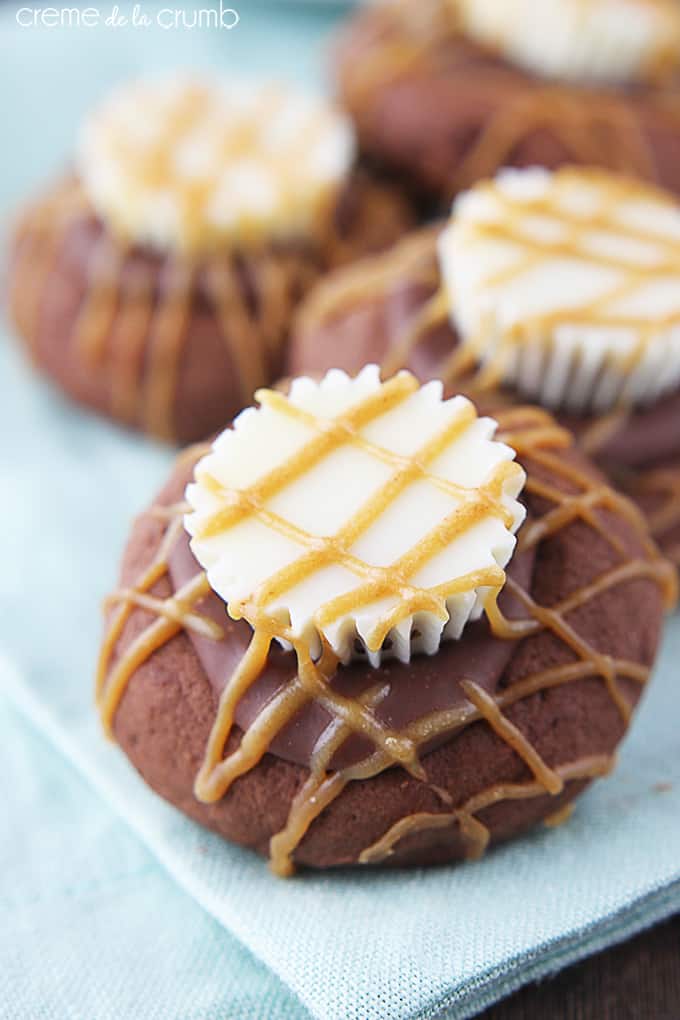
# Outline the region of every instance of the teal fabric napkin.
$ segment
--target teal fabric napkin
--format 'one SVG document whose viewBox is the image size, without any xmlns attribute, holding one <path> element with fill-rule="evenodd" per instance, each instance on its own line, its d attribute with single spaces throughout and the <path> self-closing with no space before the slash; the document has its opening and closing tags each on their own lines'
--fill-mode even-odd
<svg viewBox="0 0 680 1020">
<path fill-rule="evenodd" d="M 677 663 L 680 656 L 679 621 L 669 627 L 659 668 L 614 777 L 596 785 L 582 800 L 572 821 L 556 831 L 541 831 L 472 865 L 426 872 L 312 874 L 284 882 L 271 876 L 262 861 L 202 831 L 148 791 L 115 747 L 103 741 L 92 707 L 92 678 L 100 629 L 100 601 L 115 581 L 119 556 L 133 514 L 147 504 L 169 469 L 172 453 L 73 409 L 32 375 L 7 336 L 0 339 L 0 484 L 6 518 L 0 536 L 0 750 L 3 824 L 0 828 L 0 1016 L 83 1020 L 220 1019 L 416 1020 L 469 1017 L 503 994 L 680 909 L 680 750 Z M 0 120 L 10 132 L 0 171 L 2 209 L 59 163 L 70 146 L 77 116 L 105 84 L 132 70 L 201 61 L 241 67 L 293 69 L 306 78 L 314 74 L 317 38 L 330 18 L 243 5 L 244 23 L 226 39 L 129 34 L 21 33 L 5 10 L 0 16 Z M 19 722 L 10 700 L 30 723 Z"/>
<path fill-rule="evenodd" d="M 0 1016 L 5 1020 L 206 1020 L 298 1020 L 309 1015 L 279 979 L 172 882 L 149 851 L 31 724 L 0 696 L 0 772 L 3 782 L 0 852 Z"/>
</svg>

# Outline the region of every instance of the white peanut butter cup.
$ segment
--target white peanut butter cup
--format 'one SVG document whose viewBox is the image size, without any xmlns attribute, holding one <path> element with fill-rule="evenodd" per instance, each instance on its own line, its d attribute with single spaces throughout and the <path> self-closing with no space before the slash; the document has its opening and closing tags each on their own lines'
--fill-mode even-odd
<svg viewBox="0 0 680 1020">
<path fill-rule="evenodd" d="M 439 239 L 440 272 L 450 301 L 450 317 L 463 345 L 491 377 L 515 387 L 521 395 L 549 408 L 583 412 L 604 412 L 619 404 L 647 405 L 680 386 L 680 206 L 672 197 L 643 184 L 600 171 L 567 168 L 556 172 L 534 169 L 501 171 L 494 181 L 483 182 L 457 198 L 449 224 Z"/>
<path fill-rule="evenodd" d="M 265 620 L 284 647 L 301 641 L 315 659 L 328 647 L 342 662 L 365 656 L 376 667 L 385 655 L 408 661 L 413 652 L 435 653 L 442 639 L 459 638 L 468 620 L 482 614 L 485 600 L 500 590 L 525 510 L 517 500 L 526 478 L 511 448 L 494 439 L 495 421 L 478 417 L 474 405 L 461 396 L 443 401 L 441 382 L 421 385 L 406 371 L 382 383 L 377 366 L 366 366 L 355 379 L 333 369 L 319 382 L 303 377 L 292 382 L 288 395 L 262 390 L 256 395 L 260 406 L 243 411 L 198 464 L 186 494 L 191 508 L 185 519 L 193 553 L 231 614 L 261 628 Z"/>
<path fill-rule="evenodd" d="M 467 35 L 518 66 L 543 77 L 583 82 L 623 82 L 661 79 L 680 67 L 680 5 L 674 0 L 449 0 L 460 25 Z"/>
<path fill-rule="evenodd" d="M 296 238 L 314 232 L 332 204 L 355 158 L 355 137 L 348 119 L 322 98 L 305 94 L 282 84 L 183 76 L 135 81 L 118 88 L 85 122 L 80 142 L 77 168 L 87 194 L 99 216 L 123 237 L 159 249 L 190 250 L 212 248 L 232 242 L 246 244 L 262 240 Z"/>
</svg>

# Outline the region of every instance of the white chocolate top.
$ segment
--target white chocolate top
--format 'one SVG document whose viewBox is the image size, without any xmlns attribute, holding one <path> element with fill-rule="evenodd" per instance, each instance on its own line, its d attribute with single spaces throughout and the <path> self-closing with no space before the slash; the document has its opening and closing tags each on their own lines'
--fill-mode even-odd
<svg viewBox="0 0 680 1020">
<path fill-rule="evenodd" d="M 662 78 L 680 65 L 680 4 L 675 0 L 452 0 L 464 32 L 473 39 L 496 50 L 505 58 L 523 68 L 541 76 L 577 81 L 621 82 Z"/>
<path fill-rule="evenodd" d="M 323 99 L 303 94 L 278 83 L 255 83 L 183 76 L 132 82 L 119 88 L 83 125 L 77 165 L 85 190 L 98 214 L 125 238 L 160 249 L 195 250 L 273 238 L 303 237 L 314 231 L 337 195 L 355 156 L 355 138 L 349 121 Z"/>
<path fill-rule="evenodd" d="M 374 364 L 352 379 L 339 370 L 331 370 L 319 383 L 303 377 L 293 381 L 288 397 L 265 390 L 256 394 L 261 407 L 248 409 L 214 443 L 211 452 L 199 462 L 186 494 L 192 509 L 185 519 L 193 553 L 233 617 L 245 617 L 255 626 L 261 613 L 284 622 L 290 629 L 276 637 L 303 640 L 316 658 L 323 638 L 343 661 L 367 655 L 373 665 L 379 664 L 381 652 L 407 662 L 412 651 L 435 652 L 442 638 L 458 638 L 467 620 L 482 613 L 484 597 L 504 584 L 504 568 L 515 547 L 514 533 L 525 516 L 517 498 L 526 478 L 511 448 L 493 439 L 496 421 L 478 417 L 473 405 L 462 396 L 444 401 L 439 381 L 422 386 L 406 371 L 383 384 Z"/>
<path fill-rule="evenodd" d="M 449 225 L 440 237 L 439 253 L 442 277 L 451 301 L 451 319 L 462 341 L 498 379 L 515 385 L 523 395 L 549 406 L 581 411 L 602 411 L 619 403 L 647 403 L 680 386 L 680 207 L 672 197 L 647 186 L 600 171 L 565 169 L 554 173 L 537 168 L 501 171 L 494 181 L 483 182 L 457 198 Z"/>
</svg>

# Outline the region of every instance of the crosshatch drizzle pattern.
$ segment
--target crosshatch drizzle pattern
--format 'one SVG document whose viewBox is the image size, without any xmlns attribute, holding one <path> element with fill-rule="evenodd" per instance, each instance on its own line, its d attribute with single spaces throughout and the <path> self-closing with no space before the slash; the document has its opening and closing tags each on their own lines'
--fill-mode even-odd
<svg viewBox="0 0 680 1020">
<path fill-rule="evenodd" d="M 460 711 L 439 713 L 419 719 L 400 732 L 384 728 L 372 710 L 387 693 L 378 668 L 375 686 L 356 699 L 340 696 L 330 683 L 339 663 L 327 644 L 314 662 L 307 647 L 256 603 L 242 608 L 253 629 L 251 642 L 238 668 L 226 681 L 195 788 L 196 797 L 205 802 L 220 800 L 237 777 L 245 774 L 262 760 L 273 738 L 304 704 L 317 700 L 333 718 L 314 748 L 307 777 L 291 804 L 286 825 L 270 842 L 271 865 L 277 874 L 291 874 L 295 850 L 316 818 L 352 782 L 368 779 L 397 765 L 434 790 L 444 805 L 442 814 L 409 815 L 360 855 L 360 862 L 371 863 L 386 859 L 406 833 L 456 825 L 465 839 L 469 856 L 478 856 L 486 847 L 490 833 L 476 815 L 485 807 L 500 801 L 558 794 L 570 780 L 591 778 L 607 773 L 613 760 L 599 756 L 551 768 L 503 712 L 506 707 L 539 691 L 589 677 L 600 677 L 626 724 L 633 710 L 620 684 L 622 679 L 645 685 L 649 671 L 640 663 L 605 656 L 585 642 L 567 621 L 569 613 L 606 590 L 636 578 L 648 578 L 659 585 L 670 605 L 675 596 L 675 576 L 648 537 L 645 525 L 632 504 L 591 475 L 577 468 L 562 456 L 572 440 L 541 410 L 522 408 L 501 411 L 498 438 L 513 447 L 529 474 L 525 490 L 548 502 L 549 508 L 543 516 L 525 524 L 519 533 L 519 549 L 531 549 L 574 521 L 584 521 L 609 543 L 620 562 L 554 607 L 541 606 L 515 582 L 509 581 L 525 612 L 520 618 L 507 618 L 497 604 L 498 583 L 493 587 L 485 607 L 494 635 L 513 641 L 549 629 L 573 654 L 573 661 L 530 675 L 493 697 L 472 681 L 465 682 L 466 701 Z M 168 573 L 169 553 L 181 533 L 185 505 L 151 510 L 168 521 L 165 536 L 151 563 L 131 589 L 115 591 L 109 601 L 109 618 L 98 669 L 97 696 L 104 725 L 111 734 L 116 710 L 136 669 L 183 629 L 220 641 L 221 629 L 194 609 L 211 589 L 202 571 L 166 600 L 153 596 L 154 584 Z M 451 805 L 445 792 L 430 785 L 418 750 L 437 736 L 452 736 L 481 719 L 523 759 L 533 777 L 528 783 L 495 785 L 461 806 Z M 298 662 L 297 676 L 273 697 L 243 734 L 239 746 L 225 757 L 225 748 L 234 724 L 234 706 L 260 675 L 275 636 L 290 641 Z M 334 772 L 328 768 L 336 749 L 357 732 L 370 740 L 373 750 L 359 763 Z M 640 555 L 630 559 L 599 511 L 612 510 L 623 516 L 638 536 Z M 156 619 L 121 652 L 117 646 L 127 622 L 137 605 L 153 612 Z M 350 426 L 333 431 L 332 443 L 354 442 L 356 433 Z M 541 479 L 541 467 L 565 485 L 563 490 Z M 196 463 L 205 449 L 186 453 Z"/>
<path fill-rule="evenodd" d="M 475 217 L 461 213 L 466 246 L 476 247 L 481 243 L 511 247 L 516 255 L 509 264 L 482 277 L 475 287 L 489 296 L 512 284 L 520 286 L 536 268 L 553 266 L 553 274 L 559 273 L 563 259 L 588 267 L 593 275 L 603 270 L 612 277 L 607 283 L 600 281 L 596 293 L 577 299 L 569 282 L 564 284 L 562 305 L 557 297 L 544 310 L 525 315 L 511 326 L 502 326 L 502 314 L 495 318 L 491 335 L 482 321 L 478 335 L 464 337 L 470 367 L 483 359 L 482 380 L 496 386 L 506 375 L 514 351 L 528 343 L 545 351 L 561 326 L 615 331 L 619 346 L 611 344 L 598 372 L 605 375 L 615 366 L 630 376 L 655 348 L 665 350 L 670 330 L 680 325 L 680 309 L 654 315 L 646 314 L 620 310 L 640 297 L 653 281 L 680 280 L 680 240 L 677 234 L 678 204 L 671 196 L 629 179 L 596 170 L 566 168 L 552 172 L 544 194 L 530 197 L 508 194 L 500 180 L 479 183 L 472 191 L 488 198 L 495 212 Z M 622 214 L 635 203 L 650 204 L 668 222 L 667 233 L 624 222 Z M 559 230 L 557 236 L 538 238 L 527 226 L 532 217 Z M 567 204 L 580 194 L 593 206 L 590 212 L 574 213 Z M 594 239 L 615 238 L 623 254 L 613 251 L 611 243 L 606 253 L 594 247 Z M 658 383 L 647 380 L 642 393 L 658 393 Z M 488 345 L 497 331 L 500 337 L 492 354 Z M 582 333 L 578 349 L 588 348 L 588 341 Z M 597 393 L 598 377 L 586 377 Z M 629 349 L 620 350 L 627 337 L 632 342 Z"/>
<path fill-rule="evenodd" d="M 418 612 L 432 614 L 443 624 L 448 620 L 447 599 L 485 589 L 498 589 L 504 581 L 504 572 L 498 564 L 476 569 L 426 589 L 413 581 L 419 570 L 440 551 L 463 536 L 484 518 L 497 518 L 509 532 L 515 524 L 511 495 L 521 487 L 524 473 L 516 461 L 500 461 L 483 484 L 469 489 L 436 472 L 433 466 L 440 455 L 451 449 L 478 419 L 473 403 L 464 401 L 451 418 L 410 455 L 400 454 L 361 435 L 361 428 L 401 405 L 420 388 L 417 379 L 403 371 L 340 417 L 318 418 L 276 391 L 258 391 L 259 404 L 310 429 L 312 439 L 293 456 L 246 491 L 225 488 L 202 464 L 196 468 L 198 484 L 219 498 L 219 508 L 206 517 L 204 512 L 191 532 L 196 542 L 220 535 L 247 517 L 255 518 L 270 530 L 291 540 L 302 553 L 260 585 L 251 598 L 229 605 L 230 616 L 245 617 L 254 628 L 260 613 L 275 600 L 322 568 L 339 564 L 355 577 L 358 585 L 319 606 L 313 616 L 315 627 L 324 634 L 329 625 L 379 599 L 398 598 L 398 604 L 365 636 L 369 652 L 378 653 L 388 639 L 391 630 Z M 332 535 L 322 537 L 308 532 L 270 510 L 268 500 L 346 443 L 392 470 L 389 480 Z M 413 547 L 406 550 L 393 562 L 384 566 L 368 563 L 351 551 L 356 541 L 381 519 L 403 492 L 420 480 L 455 500 L 455 508 Z"/>
<path fill-rule="evenodd" d="M 381 362 L 383 378 L 405 367 L 414 368 L 413 360 L 437 331 L 449 327 L 451 299 L 443 285 L 437 257 L 437 240 L 442 227 L 429 227 L 414 234 L 383 254 L 362 260 L 320 282 L 305 301 L 297 317 L 297 330 L 301 336 L 309 335 L 365 304 L 388 300 L 402 288 L 420 290 L 425 295 L 412 311 L 404 315 L 402 325 L 395 325 L 395 316 L 390 319 L 389 345 Z M 427 376 L 442 379 L 447 391 L 460 391 L 483 403 L 513 403 L 516 399 L 512 392 L 501 389 L 502 357 L 494 357 L 479 367 L 477 346 L 474 341 L 466 346 L 454 345 L 435 363 L 428 367 Z M 673 467 L 642 470 L 624 489 L 633 496 L 655 493 L 663 505 L 655 507 L 649 525 L 657 539 L 680 523 L 680 484 L 678 471 Z M 591 456 L 597 458 L 609 440 L 626 422 L 631 412 L 628 405 L 620 404 L 607 413 L 590 419 L 587 426 L 579 431 L 579 444 Z M 645 346 L 652 341 L 651 330 L 659 327 L 659 322 L 631 320 L 624 323 L 639 330 L 639 342 L 629 356 L 632 363 L 643 355 Z M 637 183 L 612 178 L 612 193 L 620 195 L 638 191 Z M 676 272 L 680 267 L 680 250 L 677 243 L 668 243 L 669 264 Z M 625 283 L 634 289 L 646 275 L 631 272 Z M 665 317 L 661 324 L 664 329 L 680 325 L 680 315 Z M 666 553 L 675 562 L 680 564 L 680 547 L 676 545 Z M 579 317 L 586 318 L 591 312 L 599 322 L 598 308 L 579 310 Z M 524 264 L 516 263 L 510 275 L 523 271 Z M 541 257 L 541 246 L 537 247 L 531 258 Z M 613 212 L 608 198 L 605 213 Z M 578 250 L 578 233 L 574 241 Z"/>
</svg>

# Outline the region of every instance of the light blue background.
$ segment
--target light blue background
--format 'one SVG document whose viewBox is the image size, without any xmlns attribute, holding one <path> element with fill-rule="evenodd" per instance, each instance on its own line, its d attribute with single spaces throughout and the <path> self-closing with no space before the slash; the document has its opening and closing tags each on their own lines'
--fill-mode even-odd
<svg viewBox="0 0 680 1020">
<path fill-rule="evenodd" d="M 114 747 L 104 744 L 91 707 L 92 674 L 100 628 L 100 602 L 115 580 L 118 557 L 133 514 L 147 504 L 169 468 L 171 452 L 73 409 L 32 374 L 9 336 L 0 339 L 0 485 L 6 521 L 0 536 L 0 775 L 0 1018 L 111 1020 L 322 1017 L 326 1020 L 403 1020 L 408 1017 L 466 1016 L 513 988 L 680 908 L 680 743 L 677 684 L 680 631 L 676 620 L 667 635 L 664 658 L 614 778 L 599 784 L 583 799 L 572 822 L 491 854 L 480 864 L 425 873 L 308 876 L 285 883 L 271 877 L 261 861 L 202 832 L 146 790 Z M 0 161 L 0 216 L 68 159 L 80 115 L 122 75 L 177 65 L 211 64 L 249 73 L 284 71 L 303 81 L 319 79 L 322 38 L 334 14 L 314 8 L 258 5 L 242 0 L 240 28 L 224 35 L 144 31 L 71 31 L 18 29 L 9 8 L 0 10 L 0 122 L 4 144 Z"/>
</svg>

